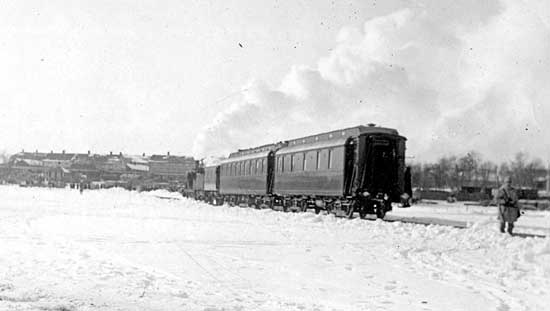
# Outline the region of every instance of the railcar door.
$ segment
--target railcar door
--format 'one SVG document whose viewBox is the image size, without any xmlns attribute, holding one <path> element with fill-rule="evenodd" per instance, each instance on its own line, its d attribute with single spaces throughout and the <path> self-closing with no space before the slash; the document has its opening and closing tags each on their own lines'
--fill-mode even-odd
<svg viewBox="0 0 550 311">
<path fill-rule="evenodd" d="M 367 186 L 372 195 L 376 195 L 380 193 L 389 195 L 392 200 L 397 200 L 399 196 L 397 187 L 398 183 L 398 176 L 397 171 L 399 167 L 397 160 L 397 144 L 393 138 L 381 135 L 372 135 L 367 140 L 366 174 L 365 174 L 363 184 Z"/>
</svg>

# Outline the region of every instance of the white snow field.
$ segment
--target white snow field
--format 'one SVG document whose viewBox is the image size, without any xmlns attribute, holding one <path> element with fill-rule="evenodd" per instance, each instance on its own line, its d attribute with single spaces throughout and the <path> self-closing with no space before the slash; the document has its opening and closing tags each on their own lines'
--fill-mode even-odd
<svg viewBox="0 0 550 311">
<path fill-rule="evenodd" d="M 531 238 L 511 237 L 497 232 L 493 213 L 458 205 L 460 218 L 472 222 L 468 229 L 355 219 L 349 220 L 311 213 L 288 213 L 226 206 L 216 207 L 188 200 L 167 192 L 138 193 L 117 189 L 79 192 L 74 190 L 0 186 L 0 310 L 44 310 L 59 311 L 104 310 L 444 310 L 550 310 L 550 238 Z M 416 206 L 410 209 L 396 209 L 395 214 L 423 214 L 434 217 L 457 214 L 450 206 Z M 522 226 L 529 227 L 529 218 L 535 219 L 538 232 L 548 232 L 550 213 L 538 212 L 521 218 Z"/>
</svg>

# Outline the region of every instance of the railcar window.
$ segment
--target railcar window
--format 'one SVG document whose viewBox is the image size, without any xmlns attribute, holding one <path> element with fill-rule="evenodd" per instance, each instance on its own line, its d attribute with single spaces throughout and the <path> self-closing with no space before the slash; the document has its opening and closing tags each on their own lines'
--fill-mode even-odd
<svg viewBox="0 0 550 311">
<path fill-rule="evenodd" d="M 320 154 L 319 165 L 318 163 L 319 170 L 326 170 L 328 167 L 328 149 L 323 149 L 321 151 L 320 149 Z"/>
<path fill-rule="evenodd" d="M 262 173 L 264 173 L 265 175 L 266 171 L 265 159 L 262 159 Z"/>
<path fill-rule="evenodd" d="M 283 167 L 283 171 L 290 171 L 292 170 L 291 163 L 291 155 L 286 155 L 284 156 Z"/>
<path fill-rule="evenodd" d="M 238 171 L 237 176 L 241 176 L 242 174 L 243 168 L 243 164 L 244 163 L 240 162 L 238 164 Z"/>
<path fill-rule="evenodd" d="M 331 150 L 330 148 L 328 151 L 328 169 L 332 169 L 333 152 L 332 148 Z"/>
<path fill-rule="evenodd" d="M 344 148 L 342 147 L 337 147 L 339 148 L 334 148 L 332 154 L 332 168 L 335 169 L 339 169 L 343 168 L 344 160 Z"/>
<path fill-rule="evenodd" d="M 316 170 L 319 170 L 320 168 L 320 151 L 317 151 L 316 154 Z"/>
<path fill-rule="evenodd" d="M 292 154 L 290 157 L 290 170 L 291 172 L 295 170 L 295 156 Z"/>
<path fill-rule="evenodd" d="M 318 151 L 310 151 L 308 152 L 307 152 L 304 158 L 304 170 L 307 171 L 312 171 L 317 169 L 318 153 Z"/>
<path fill-rule="evenodd" d="M 261 161 L 262 160 L 257 159 L 259 160 L 255 160 L 256 164 L 255 176 L 256 175 L 258 175 L 261 171 L 260 167 Z"/>
<path fill-rule="evenodd" d="M 294 159 L 293 168 L 294 171 L 302 171 L 303 169 L 304 153 L 296 153 L 298 154 L 294 154 L 293 159 Z"/>
</svg>

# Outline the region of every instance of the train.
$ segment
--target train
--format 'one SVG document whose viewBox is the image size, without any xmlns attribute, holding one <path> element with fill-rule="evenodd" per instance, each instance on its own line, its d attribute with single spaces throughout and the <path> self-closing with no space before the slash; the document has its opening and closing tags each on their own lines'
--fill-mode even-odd
<svg viewBox="0 0 550 311">
<path fill-rule="evenodd" d="M 189 175 L 184 195 L 215 205 L 225 204 L 262 209 L 267 208 L 284 211 L 299 211 L 314 210 L 316 214 L 324 211 L 338 215 L 352 217 L 355 212 L 362 218 L 372 215 L 382 219 L 392 208 L 392 202 L 403 202 L 403 198 L 412 197 L 410 186 L 410 176 L 405 165 L 406 138 L 402 136 L 394 129 L 368 124 L 307 136 L 247 149 L 240 149 L 215 165 L 204 165 Z"/>
</svg>

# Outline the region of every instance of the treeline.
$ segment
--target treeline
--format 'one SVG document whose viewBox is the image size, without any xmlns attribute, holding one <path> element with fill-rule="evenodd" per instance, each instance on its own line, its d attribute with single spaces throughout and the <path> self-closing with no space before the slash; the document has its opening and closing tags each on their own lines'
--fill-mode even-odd
<svg viewBox="0 0 550 311">
<path fill-rule="evenodd" d="M 517 153 L 512 161 L 498 164 L 489 160 L 484 160 L 480 153 L 473 151 L 463 156 L 449 156 L 440 158 L 434 163 L 415 163 L 411 165 L 411 174 L 413 187 L 449 189 L 459 189 L 464 186 L 487 187 L 494 187 L 500 184 L 505 176 L 512 176 L 513 184 L 518 187 L 524 187 L 535 188 L 537 178 L 546 177 L 546 166 L 542 160 L 538 158 L 533 158 L 524 152 Z"/>
</svg>

